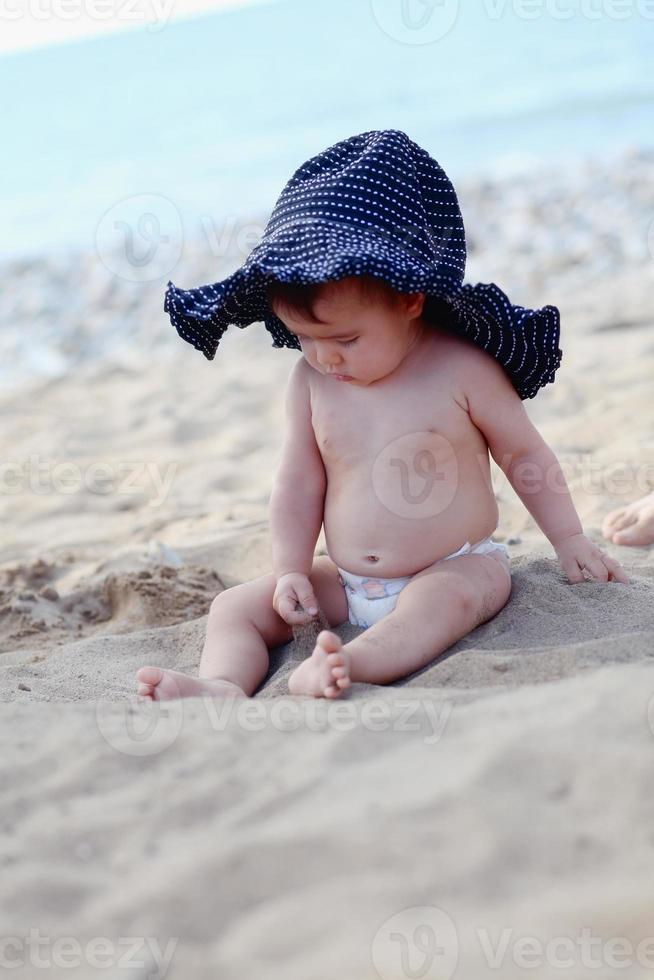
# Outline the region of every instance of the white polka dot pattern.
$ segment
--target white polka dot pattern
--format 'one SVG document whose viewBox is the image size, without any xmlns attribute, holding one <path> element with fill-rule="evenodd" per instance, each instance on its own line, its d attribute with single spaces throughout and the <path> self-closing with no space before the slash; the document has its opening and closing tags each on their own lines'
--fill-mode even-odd
<svg viewBox="0 0 654 980">
<path fill-rule="evenodd" d="M 534 311 L 513 305 L 496 284 L 463 285 L 466 259 L 465 229 L 454 187 L 438 162 L 400 130 L 368 131 L 337 143 L 299 167 L 283 189 L 260 242 L 252 251 L 241 268 L 223 281 L 184 291 L 168 281 L 164 307 L 179 335 L 211 360 L 228 325 L 243 327 L 262 320 L 273 338 L 273 346 L 301 349 L 298 341 L 266 305 L 266 284 L 272 280 L 306 284 L 332 281 L 348 276 L 366 274 L 379 277 L 400 292 L 425 292 L 424 316 L 464 337 L 488 352 L 502 364 L 521 398 L 533 398 L 541 387 L 552 381 L 561 362 L 559 309 L 550 305 Z"/>
</svg>

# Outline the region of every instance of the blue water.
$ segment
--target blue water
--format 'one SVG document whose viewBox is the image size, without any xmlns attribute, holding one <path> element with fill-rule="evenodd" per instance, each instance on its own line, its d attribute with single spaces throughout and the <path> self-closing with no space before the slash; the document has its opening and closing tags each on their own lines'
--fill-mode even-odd
<svg viewBox="0 0 654 980">
<path fill-rule="evenodd" d="M 581 0 L 559 0 L 542 6 L 573 13 L 568 19 L 544 12 L 532 21 L 520 16 L 521 5 L 492 0 L 405 0 L 405 22 L 397 19 L 403 0 L 274 0 L 269 4 L 201 16 L 172 24 L 157 32 L 139 30 L 0 57 L 0 90 L 3 108 L 3 167 L 0 194 L 2 256 L 93 246 L 100 218 L 118 202 L 133 195 L 161 195 L 173 203 L 187 232 L 198 230 L 203 215 L 268 214 L 288 177 L 301 162 L 338 140 L 367 129 L 400 128 L 430 151 L 453 178 L 528 169 L 542 162 L 565 163 L 583 156 L 610 156 L 628 145 L 654 145 L 654 74 L 651 70 L 654 21 L 643 16 L 636 0 L 627 19 L 583 16 Z M 435 17 L 458 14 L 449 32 L 427 43 L 414 43 L 421 33 L 415 25 L 431 6 Z M 583 9 L 613 9 L 608 0 L 584 0 Z"/>
</svg>

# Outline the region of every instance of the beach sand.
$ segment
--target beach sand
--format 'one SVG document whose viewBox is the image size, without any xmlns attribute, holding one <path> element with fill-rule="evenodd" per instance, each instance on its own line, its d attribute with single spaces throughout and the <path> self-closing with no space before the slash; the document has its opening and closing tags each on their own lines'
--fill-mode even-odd
<svg viewBox="0 0 654 980">
<path fill-rule="evenodd" d="M 466 281 L 495 281 L 522 306 L 560 306 L 564 360 L 555 383 L 525 405 L 561 461 L 587 535 L 624 564 L 632 584 L 568 584 L 549 544 L 500 472 L 493 469 L 502 517 L 495 536 L 509 545 L 515 578 L 507 607 L 424 670 L 389 687 L 355 684 L 339 702 L 289 697 L 286 679 L 303 652 L 295 643 L 272 651 L 268 676 L 253 701 L 144 703 L 135 698 L 134 671 L 148 662 L 196 673 L 210 601 L 220 590 L 270 571 L 267 505 L 282 438 L 284 383 L 298 354 L 274 349 L 262 324 L 229 330 L 213 363 L 179 340 L 162 311 L 163 284 L 118 281 L 93 254 L 8 263 L 4 269 L 2 358 L 16 367 L 0 398 L 4 491 L 0 498 L 0 650 L 3 950 L 23 966 L 13 976 L 42 976 L 29 936 L 38 932 L 51 977 L 136 976 L 365 980 L 409 977 L 609 977 L 641 978 L 654 968 L 654 850 L 651 764 L 654 751 L 654 547 L 626 549 L 604 542 L 599 529 L 606 511 L 654 487 L 654 316 L 654 155 L 634 151 L 608 166 L 459 188 L 471 248 Z M 170 278 L 185 287 L 224 278 L 244 257 L 213 257 L 196 242 Z M 66 369 L 47 378 L 21 379 L 31 362 L 26 341 Z M 346 624 L 336 630 L 346 639 L 358 631 Z"/>
</svg>

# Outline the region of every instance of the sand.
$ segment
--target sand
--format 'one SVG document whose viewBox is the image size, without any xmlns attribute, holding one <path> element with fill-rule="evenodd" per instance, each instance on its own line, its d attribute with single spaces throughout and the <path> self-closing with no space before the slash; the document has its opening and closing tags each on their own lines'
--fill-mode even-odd
<svg viewBox="0 0 654 980">
<path fill-rule="evenodd" d="M 144 704 L 134 697 L 134 670 L 147 662 L 196 673 L 210 601 L 220 590 L 270 571 L 267 503 L 281 446 L 284 384 L 297 353 L 274 350 L 262 325 L 230 330 L 212 364 L 177 337 L 161 310 L 162 282 L 135 284 L 116 279 L 93 254 L 36 258 L 4 267 L 2 354 L 6 372 L 0 404 L 4 491 L 0 498 L 0 692 L 3 920 L 0 955 L 21 964 L 13 976 L 49 976 L 270 978 L 290 980 L 482 977 L 644 977 L 654 968 L 652 760 L 654 737 L 654 548 L 620 548 L 602 541 L 603 514 L 654 487 L 653 292 L 654 156 L 634 151 L 604 169 L 595 164 L 573 173 L 545 172 L 537 180 L 470 184 L 459 189 L 471 250 L 467 280 L 498 281 L 516 303 L 561 307 L 564 357 L 557 382 L 526 404 L 530 415 L 562 462 L 587 535 L 624 564 L 632 584 L 567 583 L 550 546 L 497 468 L 494 473 L 502 517 L 496 536 L 509 546 L 514 573 L 512 598 L 498 616 L 460 641 L 434 664 L 389 688 L 356 683 L 339 703 L 290 697 L 286 680 L 302 652 L 293 644 L 272 651 L 268 676 L 251 702 Z M 212 259 L 201 243 L 189 243 L 173 280 L 188 286 L 224 277 L 243 260 L 233 254 Z M 27 333 L 42 356 L 41 378 L 23 341 Z M 337 630 L 346 639 L 358 631 L 346 624 Z"/>
</svg>

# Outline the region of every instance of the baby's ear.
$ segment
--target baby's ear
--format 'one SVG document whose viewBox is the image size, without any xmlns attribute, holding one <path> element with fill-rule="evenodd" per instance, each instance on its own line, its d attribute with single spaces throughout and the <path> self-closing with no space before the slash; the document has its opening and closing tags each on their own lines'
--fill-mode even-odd
<svg viewBox="0 0 654 980">
<path fill-rule="evenodd" d="M 425 293 L 413 293 L 411 294 L 403 294 L 403 299 L 405 311 L 408 315 L 414 317 L 422 315 L 425 299 Z"/>
</svg>

